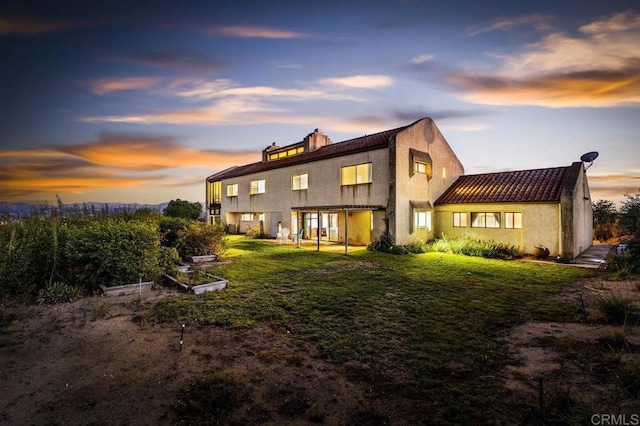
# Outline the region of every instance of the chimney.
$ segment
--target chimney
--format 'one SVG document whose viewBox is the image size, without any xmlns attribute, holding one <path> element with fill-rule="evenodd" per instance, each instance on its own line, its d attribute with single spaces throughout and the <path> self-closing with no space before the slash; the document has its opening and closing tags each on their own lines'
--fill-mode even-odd
<svg viewBox="0 0 640 426">
<path fill-rule="evenodd" d="M 309 152 L 314 151 L 324 146 L 328 145 L 332 143 L 329 137 L 323 134 L 320 129 L 316 128 L 315 130 L 304 138 L 305 152 Z"/>
</svg>

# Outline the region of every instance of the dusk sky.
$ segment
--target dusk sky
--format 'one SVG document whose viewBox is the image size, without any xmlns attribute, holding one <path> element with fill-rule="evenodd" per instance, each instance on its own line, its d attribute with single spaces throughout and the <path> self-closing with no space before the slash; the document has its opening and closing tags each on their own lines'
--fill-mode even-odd
<svg viewBox="0 0 640 426">
<path fill-rule="evenodd" d="M 242 2 L 238 1 L 10 1 L 0 4 L 0 202 L 56 203 L 56 193 L 65 202 L 126 202 L 159 203 L 178 198 L 204 202 L 204 178 L 225 168 L 259 160 L 262 149 L 276 140 L 281 146 L 299 141 L 317 127 L 336 142 L 412 123 L 423 116 L 432 118 L 464 165 L 467 174 L 571 165 L 589 150 L 601 153 L 588 172 L 593 199 L 619 200 L 640 190 L 640 7 L 638 1 L 598 0 L 505 2 L 403 0 Z"/>
</svg>

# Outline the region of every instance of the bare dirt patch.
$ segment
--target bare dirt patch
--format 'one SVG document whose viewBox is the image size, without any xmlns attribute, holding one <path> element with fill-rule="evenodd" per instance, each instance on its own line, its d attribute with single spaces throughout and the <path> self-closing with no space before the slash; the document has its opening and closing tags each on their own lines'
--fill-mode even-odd
<svg viewBox="0 0 640 426">
<path fill-rule="evenodd" d="M 224 424 L 412 424 L 425 419 L 431 402 L 413 396 L 408 378 L 390 371 L 384 376 L 368 366 L 355 361 L 337 365 L 315 358 L 316 348 L 295 338 L 296 330 L 262 324 L 255 329 L 229 330 L 214 326 L 185 328 L 184 346 L 179 350 L 181 324 L 152 325 L 146 322 L 144 314 L 159 299 L 176 293 L 165 289 L 149 292 L 138 302 L 138 295 L 84 298 L 74 303 L 50 306 L 16 306 L 15 319 L 0 335 L 0 423 L 11 425 L 36 424 L 125 424 L 148 425 L 181 423 L 174 407 L 193 382 L 222 374 L 233 379 L 238 404 L 224 419 Z M 536 407 L 539 401 L 539 378 L 543 379 L 544 405 L 550 406 L 564 396 L 573 402 L 588 407 L 614 407 L 621 402 L 625 410 L 640 412 L 639 400 L 626 396 L 611 397 L 616 375 L 624 367 L 640 360 L 640 327 L 636 324 L 615 325 L 605 324 L 603 315 L 595 308 L 594 301 L 604 295 L 620 295 L 640 301 L 640 294 L 635 283 L 589 278 L 577 283 L 557 298 L 579 308 L 581 295 L 586 307 L 587 323 L 529 322 L 511 329 L 505 336 L 513 362 L 501 372 L 506 388 L 505 406 Z M 608 348 L 601 343 L 602 336 L 624 335 L 624 346 Z M 458 374 L 466 374 L 464 365 L 452 362 L 444 367 Z M 383 415 L 376 407 L 385 407 Z M 365 263 L 358 267 L 373 267 Z"/>
<path fill-rule="evenodd" d="M 68 305 L 19 307 L 16 321 L 6 329 L 0 340 L 0 420 L 2 424 L 176 424 L 174 405 L 186 387 L 195 380 L 223 372 L 242 385 L 241 404 L 229 421 L 236 424 L 307 424 L 309 417 L 328 424 L 340 423 L 364 404 L 364 388 L 359 384 L 345 379 L 343 368 L 311 357 L 289 333 L 276 331 L 266 326 L 248 330 L 224 330 L 216 327 L 186 328 L 183 348 L 179 351 L 180 325 L 149 325 L 140 320 L 140 314 L 151 307 L 154 300 L 172 293 L 165 290 L 152 292 L 139 304 L 136 296 L 86 298 Z"/>
<path fill-rule="evenodd" d="M 604 297 L 621 297 L 640 303 L 640 292 L 635 281 L 611 281 L 600 277 L 584 279 L 576 283 L 566 292 L 555 298 L 575 305 L 576 315 L 582 319 L 582 323 L 528 322 L 512 328 L 506 337 L 514 364 L 505 368 L 506 387 L 510 392 L 510 400 L 529 407 L 539 407 L 542 392 L 542 405 L 566 404 L 565 409 L 570 410 L 570 405 L 580 406 L 587 410 L 601 410 L 606 407 L 621 410 L 639 412 L 640 402 L 634 395 L 626 395 L 617 378 L 618 372 L 630 365 L 636 365 L 640 360 L 640 326 L 636 317 L 625 324 L 615 325 L 609 324 L 606 316 L 597 309 L 597 299 Z M 619 346 L 609 342 L 620 341 Z"/>
</svg>

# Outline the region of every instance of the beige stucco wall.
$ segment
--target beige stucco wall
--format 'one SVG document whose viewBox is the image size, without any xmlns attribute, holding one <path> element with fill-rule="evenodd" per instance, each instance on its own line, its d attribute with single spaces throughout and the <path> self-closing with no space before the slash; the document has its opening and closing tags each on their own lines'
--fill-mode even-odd
<svg viewBox="0 0 640 426">
<path fill-rule="evenodd" d="M 274 227 L 278 220 L 283 227 L 292 229 L 292 208 L 326 206 L 335 206 L 372 205 L 385 207 L 388 202 L 389 161 L 388 150 L 383 148 L 323 160 L 270 170 L 249 175 L 222 180 L 222 202 L 221 215 L 229 224 L 231 220 L 239 220 L 240 216 L 231 213 L 265 212 L 265 233 L 275 236 Z M 341 186 L 341 167 L 362 163 L 372 163 L 372 183 L 347 186 Z M 292 191 L 292 175 L 298 173 L 308 173 L 308 190 Z M 251 181 L 265 179 L 265 194 L 249 195 Z M 227 184 L 238 184 L 238 197 L 226 197 Z M 245 232 L 248 223 L 240 222 L 240 231 Z M 339 226 L 345 225 L 342 217 Z M 258 226 L 256 221 L 252 226 Z"/>
<path fill-rule="evenodd" d="M 573 250 L 572 257 L 576 257 L 581 253 L 592 245 L 593 235 L 592 231 L 593 227 L 593 215 L 591 198 L 587 178 L 582 164 L 580 164 L 580 171 L 574 193 L 573 204 L 574 229 L 573 230 Z"/>
<path fill-rule="evenodd" d="M 534 247 L 542 245 L 549 248 L 551 257 L 561 255 L 560 216 L 560 205 L 556 203 L 515 203 L 513 204 L 474 204 L 440 205 L 435 207 L 436 215 L 435 221 L 436 227 L 436 233 L 438 237 L 445 235 L 453 237 L 464 235 L 506 243 L 516 246 L 521 253 L 534 254 Z M 491 228 L 472 228 L 470 212 L 501 212 L 501 228 L 497 229 Z M 504 212 L 523 212 L 523 222 L 522 229 L 504 229 Z M 468 220 L 467 227 L 453 227 L 453 212 L 466 212 Z"/>
<path fill-rule="evenodd" d="M 396 135 L 394 148 L 392 152 L 395 162 L 395 174 L 391 183 L 392 199 L 389 213 L 391 230 L 397 244 L 406 244 L 419 239 L 428 240 L 434 236 L 434 230 L 414 229 L 412 233 L 413 210 L 410 202 L 428 202 L 433 206 L 434 202 L 460 175 L 464 174 L 464 169 L 461 163 L 433 121 L 427 118 L 419 121 Z M 412 177 L 410 171 L 412 166 L 411 161 L 410 149 L 428 153 L 432 160 L 432 177 L 429 181 L 424 174 L 416 173 Z M 435 226 L 436 219 L 432 211 L 432 222 Z"/>
</svg>

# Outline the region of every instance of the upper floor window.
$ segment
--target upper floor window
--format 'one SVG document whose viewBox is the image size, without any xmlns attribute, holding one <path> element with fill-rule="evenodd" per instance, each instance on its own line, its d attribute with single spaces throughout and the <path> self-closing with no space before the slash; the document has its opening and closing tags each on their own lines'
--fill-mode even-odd
<svg viewBox="0 0 640 426">
<path fill-rule="evenodd" d="M 467 227 L 467 213 L 461 212 L 454 212 L 453 215 L 453 226 L 456 227 Z"/>
<path fill-rule="evenodd" d="M 431 229 L 431 212 L 427 210 L 414 209 L 414 228 L 425 228 L 429 230 Z"/>
<path fill-rule="evenodd" d="M 214 181 L 212 182 L 208 182 L 208 200 L 210 204 L 217 204 L 217 205 L 221 204 L 222 190 L 222 181 Z"/>
<path fill-rule="evenodd" d="M 371 183 L 372 181 L 372 163 L 365 163 L 356 165 L 343 167 L 341 169 L 341 185 L 351 185 Z"/>
<path fill-rule="evenodd" d="M 227 190 L 227 197 L 239 196 L 238 195 L 238 184 L 228 184 L 226 188 Z"/>
<path fill-rule="evenodd" d="M 425 162 L 418 161 L 414 161 L 414 172 L 417 173 L 425 174 L 430 176 L 431 174 L 431 165 Z"/>
<path fill-rule="evenodd" d="M 500 228 L 500 213 L 496 212 L 471 212 L 471 227 L 480 228 Z"/>
<path fill-rule="evenodd" d="M 261 180 L 255 180 L 251 181 L 250 186 L 250 194 L 252 195 L 265 193 L 265 180 L 263 179 Z"/>
<path fill-rule="evenodd" d="M 308 173 L 296 173 L 298 174 L 293 174 L 292 179 L 292 190 L 304 190 L 308 189 Z"/>
<path fill-rule="evenodd" d="M 522 227 L 522 213 L 520 212 L 506 212 L 504 213 L 505 217 L 505 223 L 504 227 L 506 228 L 513 229 L 521 229 Z"/>
<path fill-rule="evenodd" d="M 269 155 L 269 160 L 271 161 L 303 153 L 304 152 L 304 148 L 305 147 L 302 146 L 298 147 L 294 147 L 287 150 L 284 150 L 279 152 L 273 153 Z"/>
</svg>

